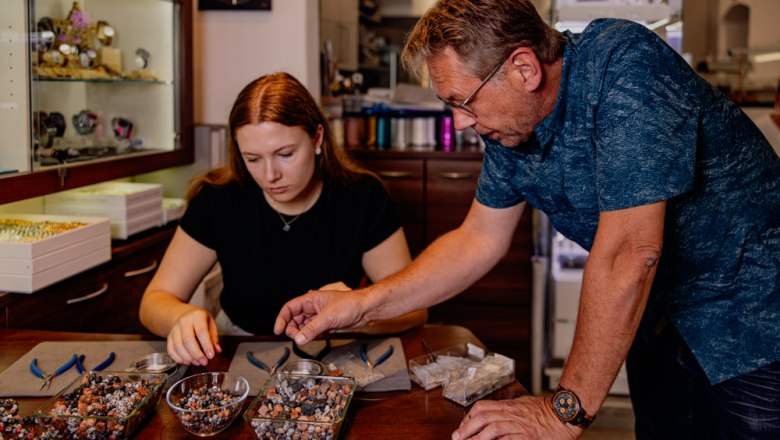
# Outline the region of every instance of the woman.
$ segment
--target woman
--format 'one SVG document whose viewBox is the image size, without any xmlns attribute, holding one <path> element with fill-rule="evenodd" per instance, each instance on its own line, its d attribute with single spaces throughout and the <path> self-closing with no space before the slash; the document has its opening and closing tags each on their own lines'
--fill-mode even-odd
<svg viewBox="0 0 780 440">
<path fill-rule="evenodd" d="M 168 338 L 168 352 L 178 363 L 204 365 L 221 349 L 218 342 L 218 328 L 233 326 L 252 334 L 271 334 L 277 312 L 286 301 L 309 290 L 322 288 L 346 290 L 359 284 L 365 275 L 374 282 L 399 271 L 411 261 L 402 227 L 384 187 L 374 175 L 355 166 L 334 143 L 332 133 L 322 112 L 304 86 L 289 74 L 277 73 L 261 77 L 248 84 L 238 95 L 230 114 L 228 164 L 195 180 L 188 193 L 189 204 L 158 271 L 145 292 L 140 309 L 140 320 L 151 332 Z M 220 297 L 222 311 L 216 320 L 209 312 L 188 302 L 199 283 L 217 261 L 221 265 L 224 287 Z M 426 322 L 428 311 L 420 310 L 395 320 L 372 324 L 360 330 L 368 333 L 398 332 Z"/>
</svg>

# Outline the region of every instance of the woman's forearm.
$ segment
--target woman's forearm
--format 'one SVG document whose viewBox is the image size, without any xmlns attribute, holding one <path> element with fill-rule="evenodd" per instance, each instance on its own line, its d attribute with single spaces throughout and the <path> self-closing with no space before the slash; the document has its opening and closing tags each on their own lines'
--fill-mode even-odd
<svg viewBox="0 0 780 440">
<path fill-rule="evenodd" d="M 167 337 L 177 320 L 186 312 L 198 307 L 184 302 L 175 296 L 169 293 L 161 291 L 149 291 L 144 294 L 142 299 L 139 311 L 139 317 L 142 324 L 155 335 L 163 337 Z"/>
</svg>

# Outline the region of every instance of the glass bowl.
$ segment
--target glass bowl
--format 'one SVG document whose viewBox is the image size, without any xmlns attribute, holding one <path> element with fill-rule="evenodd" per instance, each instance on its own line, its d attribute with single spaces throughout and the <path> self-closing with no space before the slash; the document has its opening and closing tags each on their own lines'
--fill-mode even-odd
<svg viewBox="0 0 780 440">
<path fill-rule="evenodd" d="M 356 388 L 355 378 L 284 373 L 272 374 L 244 414 L 244 419 L 256 440 L 272 438 L 307 438 L 311 440 L 333 440 L 337 438 Z"/>
<path fill-rule="evenodd" d="M 77 440 L 100 439 L 109 439 L 123 440 L 129 438 L 139 426 L 154 412 L 159 401 L 167 378 L 165 374 L 115 372 L 90 372 L 79 377 L 35 411 L 36 421 L 49 439 Z"/>
<path fill-rule="evenodd" d="M 174 383 L 168 390 L 166 394 L 166 400 L 170 408 L 180 421 L 185 430 L 198 436 L 204 437 L 214 435 L 223 431 L 231 424 L 240 412 L 249 392 L 249 383 L 244 377 L 226 372 L 212 372 L 188 376 Z"/>
</svg>

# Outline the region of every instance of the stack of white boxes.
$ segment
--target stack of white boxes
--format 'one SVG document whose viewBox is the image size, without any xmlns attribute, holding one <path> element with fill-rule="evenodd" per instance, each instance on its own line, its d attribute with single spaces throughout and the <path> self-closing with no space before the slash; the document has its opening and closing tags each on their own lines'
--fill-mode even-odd
<svg viewBox="0 0 780 440">
<path fill-rule="evenodd" d="M 115 239 L 125 239 L 134 234 L 163 224 L 163 188 L 161 184 L 128 182 L 104 182 L 101 183 L 45 196 L 45 210 L 47 214 L 55 214 L 89 216 L 102 216 L 109 217 L 111 222 L 111 237 Z"/>
<path fill-rule="evenodd" d="M 111 243 L 109 219 L 97 217 L 78 217 L 28 214 L 0 214 L 0 291 L 20 293 L 31 293 L 107 261 L 111 260 Z M 56 231 L 52 236 L 44 237 L 26 236 L 24 224 L 32 224 L 27 230 L 44 230 L 46 224 L 50 224 Z M 65 227 L 61 225 L 75 221 L 78 224 Z"/>
<path fill-rule="evenodd" d="M 588 252 L 577 244 L 559 234 L 553 236 L 551 251 L 551 273 L 550 286 L 552 303 L 550 309 L 551 314 L 552 334 L 550 347 L 552 357 L 565 360 L 568 356 L 572 346 L 577 318 L 584 263 L 587 259 Z M 627 378 L 624 363 L 609 394 L 628 395 L 628 389 Z M 561 368 L 546 368 L 545 373 L 550 379 L 550 385 L 554 388 L 560 378 Z"/>
</svg>

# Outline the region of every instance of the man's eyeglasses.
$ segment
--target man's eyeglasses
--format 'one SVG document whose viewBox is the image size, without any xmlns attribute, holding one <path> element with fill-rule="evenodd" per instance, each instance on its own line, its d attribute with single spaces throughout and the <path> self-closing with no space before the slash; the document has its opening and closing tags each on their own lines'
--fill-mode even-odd
<svg viewBox="0 0 780 440">
<path fill-rule="evenodd" d="M 488 74 L 465 100 L 459 103 L 436 96 L 438 99 L 449 105 L 452 109 L 461 111 L 473 118 L 477 118 L 475 112 L 467 106 L 481 89 L 498 71 L 505 61 L 503 58 L 502 61 L 492 69 L 492 71 Z"/>
</svg>

